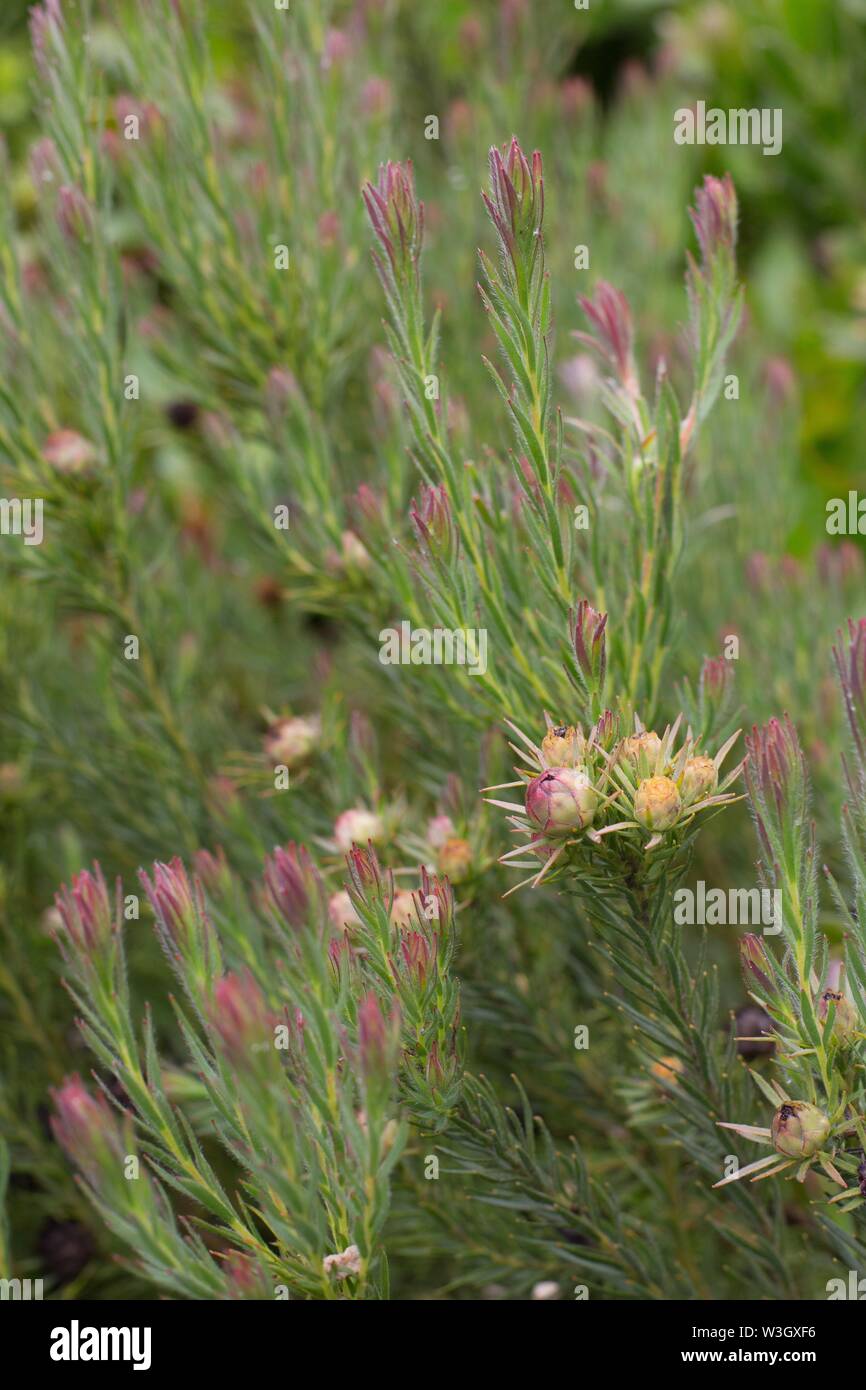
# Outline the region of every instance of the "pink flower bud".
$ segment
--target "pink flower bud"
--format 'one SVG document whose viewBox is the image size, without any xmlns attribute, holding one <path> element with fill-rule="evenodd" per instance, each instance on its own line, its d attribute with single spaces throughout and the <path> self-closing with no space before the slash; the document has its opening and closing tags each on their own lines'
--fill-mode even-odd
<svg viewBox="0 0 866 1390">
<path fill-rule="evenodd" d="M 416 197 L 412 164 L 409 160 L 404 164 L 391 162 L 380 166 L 377 184 L 365 183 L 363 197 L 374 232 L 388 258 L 393 277 L 401 285 L 417 282 L 418 265 L 423 241 L 424 209 Z M 380 271 L 385 269 L 379 261 Z"/>
<path fill-rule="evenodd" d="M 607 362 L 629 394 L 636 395 L 639 389 L 633 354 L 633 328 L 628 302 L 624 294 L 605 281 L 598 281 L 593 298 L 580 297 L 578 301 L 594 330 L 592 334 L 575 333 L 578 339 L 594 347 Z"/>
<path fill-rule="evenodd" d="M 317 716 L 297 716 L 280 719 L 269 728 L 264 738 L 264 751 L 266 759 L 275 766 L 282 765 L 291 770 L 299 766 L 309 758 L 317 748 L 322 732 L 321 719 Z"/>
<path fill-rule="evenodd" d="M 740 960 L 743 977 L 747 990 L 751 991 L 756 984 L 767 993 L 772 992 L 770 973 L 771 967 L 764 947 L 759 938 L 753 933 L 747 933 L 741 939 L 739 945 Z"/>
<path fill-rule="evenodd" d="M 265 387 L 265 406 L 272 419 L 279 419 L 289 403 L 296 403 L 302 400 L 302 392 L 296 377 L 288 368 L 277 366 L 270 369 Z"/>
<path fill-rule="evenodd" d="M 565 119 L 570 120 L 575 118 L 593 107 L 593 89 L 591 84 L 581 77 L 577 76 L 567 79 L 560 88 L 560 108 Z"/>
<path fill-rule="evenodd" d="M 527 786 L 525 804 L 527 815 L 534 826 L 547 835 L 562 835 L 591 826 L 598 806 L 598 794 L 584 771 L 560 766 L 544 772 L 532 779 Z"/>
<path fill-rule="evenodd" d="M 606 671 L 606 639 L 605 634 L 607 615 L 596 611 L 585 598 L 570 615 L 571 637 L 578 669 L 587 688 L 594 693 L 600 694 L 604 686 Z"/>
<path fill-rule="evenodd" d="M 36 65 L 43 77 L 47 75 L 50 64 L 51 49 L 54 42 L 60 37 L 63 27 L 63 19 L 60 0 L 43 0 L 42 4 L 34 6 L 30 11 L 29 22 L 30 34 Z"/>
<path fill-rule="evenodd" d="M 265 1300 L 273 1297 L 273 1287 L 266 1272 L 250 1257 L 234 1249 L 225 1258 L 224 1267 L 228 1296 L 232 1300 Z"/>
<path fill-rule="evenodd" d="M 56 1112 L 51 1118 L 51 1128 L 55 1138 L 68 1156 L 94 1186 L 101 1185 L 101 1178 L 108 1168 L 120 1163 L 123 1151 L 121 1140 L 120 1122 L 102 1093 L 93 1094 L 84 1086 L 79 1075 L 67 1077 L 60 1089 L 51 1092 Z"/>
<path fill-rule="evenodd" d="M 330 922 L 336 930 L 341 932 L 347 929 L 351 929 L 361 924 L 361 920 L 355 908 L 349 893 L 345 890 L 340 890 L 331 895 L 328 902 L 328 914 Z"/>
<path fill-rule="evenodd" d="M 203 933 L 207 932 L 208 922 L 200 884 L 190 881 L 185 866 L 176 855 L 169 864 L 154 862 L 152 883 L 144 870 L 139 870 L 139 878 L 155 913 L 158 936 L 171 959 L 179 953 L 186 958 L 196 951 Z"/>
<path fill-rule="evenodd" d="M 71 429 L 62 429 L 49 434 L 42 447 L 42 457 L 59 473 L 69 476 L 84 475 L 91 471 L 97 460 L 97 452 L 95 446 L 81 434 Z"/>
<path fill-rule="evenodd" d="M 531 268 L 540 252 L 544 205 L 542 158 L 540 152 L 534 151 L 530 162 L 526 158 L 517 139 L 513 137 L 511 143 L 501 151 L 494 145 L 489 151 L 490 193 L 482 194 L 488 213 L 499 236 L 503 252 L 515 268 L 520 260 Z"/>
<path fill-rule="evenodd" d="M 371 77 L 364 84 L 361 90 L 360 101 L 362 111 L 366 116 L 377 117 L 388 111 L 392 101 L 392 91 L 390 83 L 381 77 Z"/>
<path fill-rule="evenodd" d="M 57 200 L 57 218 L 59 227 L 65 238 L 71 242 L 88 242 L 93 228 L 93 210 L 81 189 L 74 185 L 63 185 L 59 190 Z"/>
<path fill-rule="evenodd" d="M 347 855 L 347 862 L 355 891 L 362 897 L 366 897 L 367 890 L 372 887 L 379 893 L 382 885 L 381 872 L 377 857 L 371 844 L 365 850 L 353 845 Z"/>
<path fill-rule="evenodd" d="M 345 32 L 335 28 L 331 28 L 326 32 L 322 63 L 322 67 L 326 69 L 342 65 L 348 58 L 352 51 L 352 42 L 350 36 Z"/>
<path fill-rule="evenodd" d="M 437 860 L 438 872 L 448 878 L 451 883 L 459 884 L 465 881 L 471 874 L 474 857 L 471 845 L 466 839 L 459 837 L 452 837 L 441 847 Z"/>
<path fill-rule="evenodd" d="M 219 846 L 214 853 L 203 849 L 195 852 L 193 858 L 196 874 L 210 892 L 222 893 L 228 889 L 231 883 L 231 876 L 224 850 Z"/>
<path fill-rule="evenodd" d="M 334 826 L 334 837 L 338 850 L 347 854 L 355 844 L 363 846 L 371 842 L 378 843 L 385 838 L 385 828 L 382 817 L 362 806 L 350 809 L 342 813 L 337 819 Z"/>
<path fill-rule="evenodd" d="M 389 1074 L 395 1064 L 399 1044 L 400 1026 L 399 1008 L 395 999 L 388 1020 L 384 1015 L 376 995 L 370 990 L 361 1002 L 358 1012 L 358 1040 L 361 1065 L 364 1075 L 369 1078 L 384 1078 Z"/>
<path fill-rule="evenodd" d="M 438 815 L 430 820 L 427 827 L 426 836 L 427 842 L 433 849 L 441 849 L 445 842 L 455 834 L 455 827 L 450 815 Z"/>
<path fill-rule="evenodd" d="M 450 502 L 446 489 L 442 486 L 426 486 L 422 488 L 420 505 L 413 499 L 410 511 L 411 519 L 420 544 L 429 554 L 447 559 L 453 552 L 455 537 Z"/>
<path fill-rule="evenodd" d="M 47 185 L 59 183 L 61 175 L 61 164 L 57 148 L 53 140 L 46 137 L 37 141 L 30 150 L 29 165 L 31 178 L 37 191 Z"/>
<path fill-rule="evenodd" d="M 783 723 L 773 717 L 764 727 L 755 726 L 745 740 L 748 757 L 745 772 L 750 796 L 774 804 L 778 813 L 782 814 L 789 788 L 803 775 L 803 757 L 795 729 L 786 714 Z"/>
<path fill-rule="evenodd" d="M 839 632 L 833 653 L 841 687 L 845 711 L 861 768 L 866 768 L 866 617 L 858 621 L 848 620 L 848 641 L 845 647 L 843 632 Z"/>
<path fill-rule="evenodd" d="M 738 210 L 736 194 L 730 175 L 726 174 L 722 179 L 707 175 L 702 186 L 695 191 L 695 207 L 689 210 L 696 233 L 704 262 L 709 263 L 721 251 L 733 253 L 736 243 Z"/>
<path fill-rule="evenodd" d="M 437 936 L 429 939 L 418 931 L 403 932 L 401 943 L 401 953 L 407 969 L 420 985 L 424 985 L 428 974 L 436 959 L 437 951 Z"/>
<path fill-rule="evenodd" d="M 120 921 L 120 881 L 118 880 L 117 915 L 113 915 L 107 888 L 100 866 L 95 862 L 93 874 L 85 870 L 73 877 L 71 889 L 64 885 L 54 899 L 64 929 L 76 952 L 85 957 L 95 955 L 111 943 Z"/>
<path fill-rule="evenodd" d="M 248 969 L 241 973 L 229 972 L 216 983 L 212 1000 L 208 1012 L 209 1020 L 219 1037 L 227 1055 L 236 1063 L 250 1062 L 253 1052 L 273 1043 L 272 1031 L 276 1019 L 268 1008 L 264 993 Z"/>
<path fill-rule="evenodd" d="M 278 916 L 291 928 L 296 929 L 303 927 L 309 919 L 311 905 L 320 906 L 323 900 L 324 890 L 320 876 L 307 850 L 292 842 L 285 848 L 276 848 L 271 856 L 266 858 L 264 877 L 270 901 Z"/>
<path fill-rule="evenodd" d="M 323 1269 L 326 1274 L 334 1274 L 336 1278 L 343 1279 L 360 1273 L 361 1265 L 361 1257 L 358 1245 L 352 1244 L 341 1252 L 323 1257 Z"/>
</svg>

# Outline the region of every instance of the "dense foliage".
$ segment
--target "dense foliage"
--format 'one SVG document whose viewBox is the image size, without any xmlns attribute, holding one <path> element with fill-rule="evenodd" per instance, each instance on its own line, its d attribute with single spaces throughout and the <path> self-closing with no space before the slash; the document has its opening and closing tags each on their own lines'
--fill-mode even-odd
<svg viewBox="0 0 866 1390">
<path fill-rule="evenodd" d="M 827 528 L 827 501 L 849 497 L 863 420 L 862 21 L 853 2 L 818 20 L 812 3 L 594 5 L 582 11 L 560 0 L 471 3 L 42 0 L 29 14 L 29 49 L 10 9 L 0 119 L 8 132 L 0 197 L 0 645 L 0 1277 L 43 1276 L 59 1298 L 821 1298 L 839 1271 L 866 1269 L 866 629 L 862 545 Z M 784 147 L 676 145 L 675 111 L 696 101 L 784 110 Z M 12 505 L 39 499 L 44 535 L 27 544 Z"/>
</svg>

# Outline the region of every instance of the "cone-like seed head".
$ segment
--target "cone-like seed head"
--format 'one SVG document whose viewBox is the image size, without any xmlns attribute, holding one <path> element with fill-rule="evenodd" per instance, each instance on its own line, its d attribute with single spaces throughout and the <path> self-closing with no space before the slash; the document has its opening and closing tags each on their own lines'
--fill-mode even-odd
<svg viewBox="0 0 866 1390">
<path fill-rule="evenodd" d="M 651 777 L 640 782 L 634 801 L 634 815 L 639 824 L 645 828 L 655 832 L 666 831 L 676 824 L 682 809 L 682 799 L 674 781 L 666 777 Z"/>
<path fill-rule="evenodd" d="M 858 1028 L 858 1017 L 854 1006 L 842 992 L 828 988 L 823 991 L 818 1002 L 817 1016 L 822 1025 L 826 1023 L 831 1007 L 835 1004 L 835 1019 L 833 1029 L 833 1037 L 839 1042 L 846 1043 L 852 1040 Z"/>
<path fill-rule="evenodd" d="M 549 835 L 565 834 L 591 826 L 598 806 L 598 794 L 584 771 L 565 767 L 558 767 L 549 770 L 532 779 L 527 786 L 525 806 L 528 817 L 537 828 Z"/>
<path fill-rule="evenodd" d="M 550 727 L 542 742 L 541 749 L 547 767 L 554 767 L 572 765 L 581 759 L 584 752 L 586 741 L 581 731 L 576 726 L 563 726 Z"/>
<path fill-rule="evenodd" d="M 682 797 L 685 804 L 689 805 L 710 795 L 715 791 L 718 783 L 718 774 L 713 760 L 705 756 L 697 756 L 686 761 L 681 786 Z"/>
<path fill-rule="evenodd" d="M 773 1145 L 779 1154 L 796 1159 L 810 1158 L 819 1151 L 830 1133 L 831 1125 L 827 1116 L 816 1107 L 808 1103 L 795 1101 L 782 1104 L 774 1115 L 771 1128 Z"/>
</svg>

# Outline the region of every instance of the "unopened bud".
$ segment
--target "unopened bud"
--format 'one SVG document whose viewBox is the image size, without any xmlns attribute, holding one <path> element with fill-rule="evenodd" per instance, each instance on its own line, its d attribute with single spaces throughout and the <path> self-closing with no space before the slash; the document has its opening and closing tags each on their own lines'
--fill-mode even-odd
<svg viewBox="0 0 866 1390">
<path fill-rule="evenodd" d="M 416 909 L 415 896 L 410 890 L 398 890 L 394 895 L 390 913 L 390 922 L 402 930 L 418 924 L 418 915 Z"/>
<path fill-rule="evenodd" d="M 810 1158 L 819 1151 L 830 1133 L 831 1125 L 827 1116 L 815 1106 L 805 1102 L 786 1102 L 780 1106 L 774 1115 L 771 1128 L 773 1145 L 778 1152 L 789 1158 L 800 1159 Z"/>
<path fill-rule="evenodd" d="M 547 767 L 571 766 L 583 757 L 586 741 L 580 729 L 574 726 L 551 726 L 541 743 L 541 750 Z"/>
<path fill-rule="evenodd" d="M 371 990 L 361 1002 L 358 1012 L 358 1041 L 361 1066 L 365 1076 L 383 1078 L 388 1075 L 395 1062 L 399 1044 L 400 1026 L 399 1010 L 395 1000 L 387 1020 L 376 996 Z"/>
<path fill-rule="evenodd" d="M 635 769 L 641 766 L 651 769 L 655 767 L 662 746 L 662 742 L 658 734 L 651 730 L 643 730 L 624 739 L 619 750 L 620 760 Z"/>
<path fill-rule="evenodd" d="M 718 783 L 718 774 L 714 761 L 708 757 L 701 755 L 690 759 L 686 762 L 681 781 L 681 792 L 684 804 L 688 806 L 712 794 L 715 790 Z"/>
<path fill-rule="evenodd" d="M 93 210 L 81 189 L 74 185 L 64 185 L 58 190 L 57 205 L 57 220 L 62 233 L 69 241 L 80 242 L 88 242 L 93 226 Z"/>
<path fill-rule="evenodd" d="M 534 825 L 545 834 L 554 835 L 564 834 L 591 826 L 598 806 L 599 797 L 585 771 L 566 767 L 557 767 L 542 773 L 531 780 L 527 786 L 525 804 L 527 815 Z"/>
<path fill-rule="evenodd" d="M 63 886 L 55 898 L 56 907 L 66 934 L 78 953 L 88 957 L 103 950 L 112 940 L 116 928 L 107 887 L 100 866 L 95 862 L 93 874 L 85 870 L 73 877 L 71 887 Z"/>
<path fill-rule="evenodd" d="M 361 920 L 353 904 L 349 893 L 345 890 L 340 890 L 331 895 L 328 904 L 328 914 L 331 924 L 336 930 L 341 931 L 354 928 L 361 924 Z"/>
<path fill-rule="evenodd" d="M 297 767 L 305 761 L 315 751 L 321 736 L 321 719 L 317 716 L 298 716 L 279 720 L 269 728 L 264 740 L 264 750 L 266 758 L 275 766 L 283 765 L 290 769 Z"/>
<path fill-rule="evenodd" d="M 732 253 L 736 243 L 738 210 L 736 194 L 730 175 L 726 175 L 721 179 L 708 175 L 695 193 L 695 207 L 689 211 L 698 239 L 704 261 L 709 262 L 722 251 Z"/>
<path fill-rule="evenodd" d="M 853 1004 L 842 992 L 828 988 L 821 994 L 817 1008 L 817 1017 L 822 1025 L 826 1024 L 831 1007 L 835 1005 L 835 1016 L 832 1035 L 839 1043 L 847 1044 L 853 1041 L 858 1029 L 858 1016 Z"/>
<path fill-rule="evenodd" d="M 68 476 L 78 476 L 87 475 L 92 472 L 97 461 L 97 452 L 95 446 L 81 434 L 71 429 L 62 429 L 49 434 L 42 447 L 42 456 L 57 473 Z"/>
<path fill-rule="evenodd" d="M 266 857 L 264 875 L 270 901 L 278 916 L 294 930 L 305 925 L 309 917 L 311 903 L 321 902 L 323 890 L 320 877 L 307 850 L 292 842 L 285 848 L 276 848 L 271 856 Z"/>
<path fill-rule="evenodd" d="M 767 993 L 771 992 L 770 965 L 763 945 L 758 937 L 752 933 L 747 933 L 741 939 L 739 945 L 741 967 L 746 988 L 751 992 L 756 984 Z"/>
<path fill-rule="evenodd" d="M 638 787 L 634 803 L 634 815 L 639 824 L 649 830 L 656 832 L 666 831 L 675 825 L 682 810 L 682 801 L 675 782 L 670 778 L 657 776 L 641 781 Z"/>
<path fill-rule="evenodd" d="M 248 1062 L 253 1052 L 270 1043 L 270 1033 L 273 1023 L 273 1017 L 269 1010 L 262 990 L 250 972 L 246 970 L 240 974 L 229 972 L 216 983 L 212 1002 L 208 1011 L 211 1024 L 220 1038 L 226 1052 L 236 1064 Z"/>
<path fill-rule="evenodd" d="M 584 598 L 570 617 L 572 642 L 578 670 L 589 691 L 600 693 L 604 686 L 606 671 L 606 635 L 607 615 L 596 610 Z"/>
<path fill-rule="evenodd" d="M 450 816 L 443 814 L 432 818 L 428 824 L 426 834 L 427 843 L 433 848 L 438 850 L 442 848 L 446 841 L 453 837 L 455 833 L 455 826 Z"/>
<path fill-rule="evenodd" d="M 467 840 L 457 837 L 452 837 L 442 847 L 439 854 L 437 863 L 438 871 L 449 879 L 453 884 L 460 884 L 470 875 L 473 862 L 473 849 Z"/>
<path fill-rule="evenodd" d="M 338 849 L 344 853 L 348 853 L 354 845 L 366 846 L 368 842 L 379 843 L 384 839 L 385 829 L 383 820 L 378 814 L 363 807 L 356 807 L 343 812 L 337 819 L 334 826 L 334 836 Z"/>
<path fill-rule="evenodd" d="M 102 1093 L 91 1094 L 76 1074 L 67 1078 L 59 1090 L 51 1092 L 56 1111 L 51 1120 L 51 1128 L 55 1138 L 66 1153 L 94 1186 L 103 1186 L 107 1168 L 119 1167 L 123 1149 L 119 1119 L 112 1110 Z"/>
</svg>

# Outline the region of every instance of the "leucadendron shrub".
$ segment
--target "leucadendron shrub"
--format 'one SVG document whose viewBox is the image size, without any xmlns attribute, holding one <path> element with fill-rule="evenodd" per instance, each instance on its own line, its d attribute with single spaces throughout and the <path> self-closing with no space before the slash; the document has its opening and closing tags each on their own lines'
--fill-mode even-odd
<svg viewBox="0 0 866 1390">
<path fill-rule="evenodd" d="M 690 151 L 663 177 L 653 142 L 670 129 L 666 78 L 634 75 L 604 120 L 587 82 L 555 72 L 550 53 L 571 30 L 560 6 L 511 3 L 457 19 L 437 48 L 441 8 L 354 4 L 233 7 L 244 59 L 227 73 L 202 0 L 135 5 L 123 27 L 102 6 L 44 0 L 31 19 L 40 113 L 23 210 L 2 186 L 0 468 L 10 494 L 45 499 L 45 543 L 2 555 L 3 731 L 13 752 L 0 766 L 3 1007 L 12 1021 L 0 1112 L 28 1218 L 61 1222 L 87 1292 L 221 1299 L 817 1297 L 823 1259 L 863 1266 L 866 853 L 866 620 L 852 621 L 834 648 L 845 716 L 835 713 L 815 636 L 853 603 L 859 570 L 851 549 L 809 556 L 798 573 L 777 554 L 795 464 L 788 370 L 741 311 L 734 179 L 698 173 Z M 759 887 L 777 907 L 767 936 L 684 922 L 675 905 L 697 875 L 750 888 L 755 878 L 747 806 L 757 829 Z M 421 72 L 443 104 L 441 140 L 414 133 L 412 81 Z M 18 1220 L 0 1255 L 10 1268 L 31 1235 Z M 836 774 L 843 716 L 853 742 Z M 591 241 L 591 268 L 574 258 L 575 240 Z M 730 965 L 739 943 L 746 995 Z"/>
</svg>

